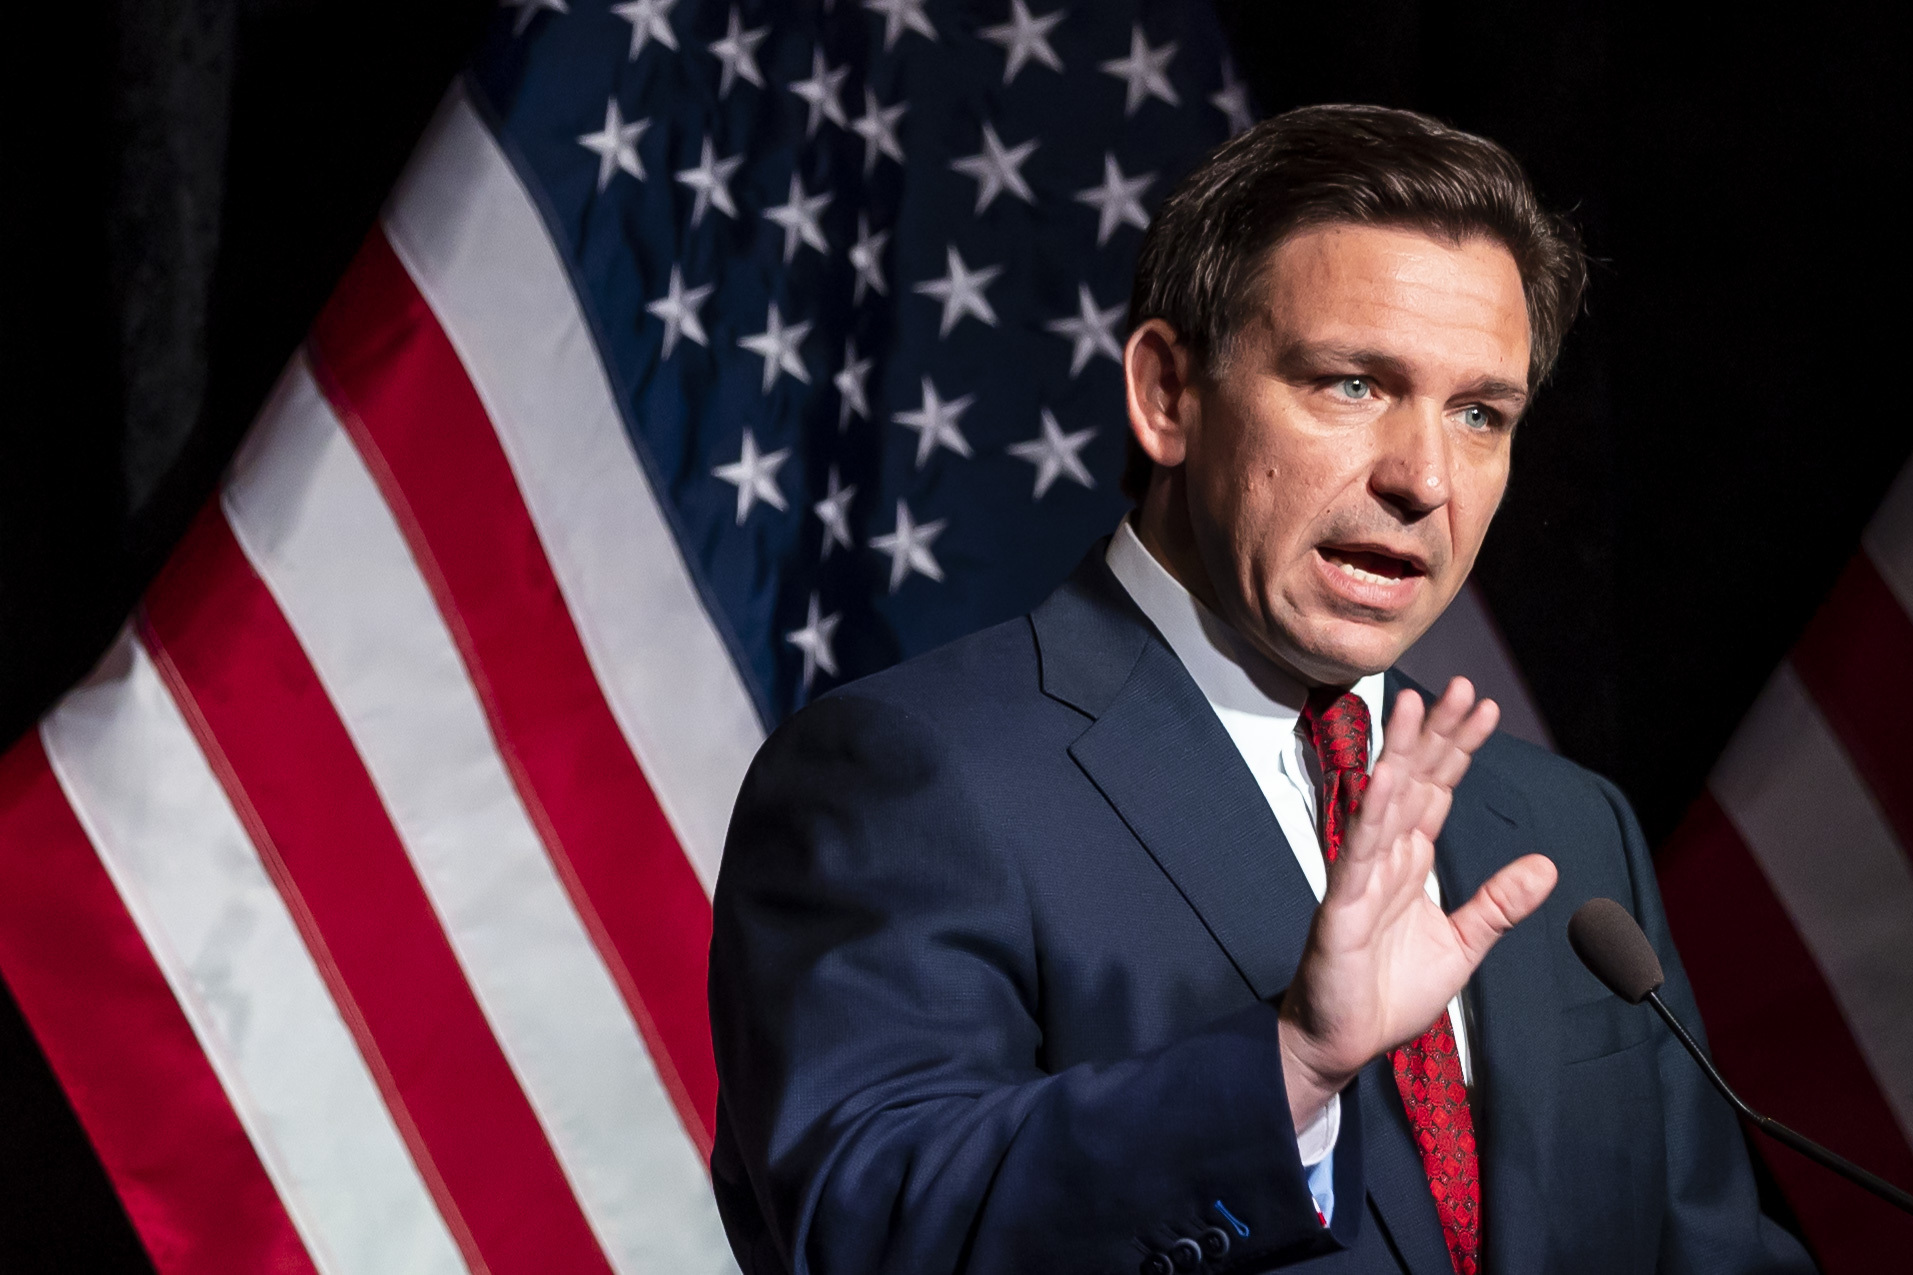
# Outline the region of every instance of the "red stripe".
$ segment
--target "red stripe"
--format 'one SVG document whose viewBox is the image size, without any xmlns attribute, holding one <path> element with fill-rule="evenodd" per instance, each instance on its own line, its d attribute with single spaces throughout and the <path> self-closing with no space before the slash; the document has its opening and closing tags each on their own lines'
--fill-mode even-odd
<svg viewBox="0 0 1913 1275">
<path fill-rule="evenodd" d="M 1823 976 L 1759 867 L 1716 800 L 1709 794 L 1699 800 L 1657 861 L 1659 879 L 1673 931 L 1705 1018 L 1713 1053 L 1722 1071 L 1752 1106 L 1903 1186 L 1913 1186 L 1913 1150 L 1909 1147 Z M 1760 1150 L 1790 1199 L 1828 1275 L 1887 1270 L 1913 1249 L 1913 1220 L 1790 1151 L 1762 1142 Z"/>
<path fill-rule="evenodd" d="M 1913 742 L 1907 734 L 1907 723 L 1913 720 L 1913 624 L 1867 554 L 1856 553 L 1791 655 L 1793 665 L 1897 835 L 1902 848 L 1913 852 Z"/>
<path fill-rule="evenodd" d="M 207 506 L 147 595 L 144 630 L 159 668 L 282 894 L 468 1264 L 498 1273 L 610 1269 L 525 1096 L 493 1036 L 359 755 L 277 604 L 250 565 L 216 505 Z"/>
<path fill-rule="evenodd" d="M 189 1024 L 50 769 L 36 732 L 21 739 L 0 761 L 0 968 L 49 1060 L 158 1270 L 165 1275 L 225 1275 L 237 1271 L 310 1273 L 316 1270 Z"/>
<path fill-rule="evenodd" d="M 629 1005 L 689 1135 L 708 1157 L 717 1089 L 704 992 L 712 913 L 701 886 L 605 701 L 493 426 L 450 342 L 383 235 L 375 231 L 315 325 L 311 340 L 315 375 L 382 488 L 460 649 L 514 782 L 584 923 Z"/>
</svg>

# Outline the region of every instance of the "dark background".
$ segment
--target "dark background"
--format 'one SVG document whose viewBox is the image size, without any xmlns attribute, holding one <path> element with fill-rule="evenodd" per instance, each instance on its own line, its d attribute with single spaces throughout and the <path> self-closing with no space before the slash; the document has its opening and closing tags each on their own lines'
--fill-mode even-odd
<svg viewBox="0 0 1913 1275">
<path fill-rule="evenodd" d="M 1881 9 L 1823 7 L 1694 28 L 1640 6 L 1379 1 L 1332 5 L 1223 0 L 1244 68 L 1266 108 L 1353 99 L 1414 107 L 1502 141 L 1525 162 L 1548 203 L 1572 210 L 1598 260 L 1586 313 L 1517 442 L 1514 483 L 1476 572 L 1562 752 L 1619 780 L 1657 841 L 1672 829 L 1761 683 L 1807 621 L 1913 443 L 1903 399 L 1901 205 L 1880 192 L 1905 166 L 1893 49 Z M 35 30 L 3 41 L 11 106 L 4 161 L 15 231 L 5 238 L 0 340 L 9 410 L 0 421 L 0 744 L 13 739 L 93 663 L 199 504 L 362 235 L 434 105 L 493 10 L 488 0 L 124 0 L 35 8 Z M 0 994 L 0 1270 L 149 1271 L 116 1199 L 11 1000 Z"/>
</svg>

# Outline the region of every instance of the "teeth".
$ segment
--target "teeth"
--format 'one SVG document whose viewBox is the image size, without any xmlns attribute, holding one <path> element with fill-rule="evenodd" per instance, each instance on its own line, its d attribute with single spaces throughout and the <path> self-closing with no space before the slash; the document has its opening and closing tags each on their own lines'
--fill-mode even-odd
<svg viewBox="0 0 1913 1275">
<path fill-rule="evenodd" d="M 1359 582 L 1378 585 L 1390 585 L 1398 582 L 1395 578 L 1368 571 L 1349 562 L 1341 560 L 1330 560 L 1345 574 Z"/>
</svg>

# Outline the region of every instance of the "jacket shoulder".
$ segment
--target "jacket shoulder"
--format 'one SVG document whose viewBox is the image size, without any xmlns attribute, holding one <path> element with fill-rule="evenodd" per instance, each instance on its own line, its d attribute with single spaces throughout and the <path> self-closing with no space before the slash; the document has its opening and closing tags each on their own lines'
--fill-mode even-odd
<svg viewBox="0 0 1913 1275">
<path fill-rule="evenodd" d="M 1001 711 L 1008 704 L 1042 697 L 1036 644 L 1028 616 L 1021 616 L 971 634 L 876 673 L 837 687 L 817 701 L 817 705 L 846 700 L 896 708 L 923 719 L 947 723 Z"/>
<path fill-rule="evenodd" d="M 1638 825 L 1628 799 L 1611 780 L 1580 764 L 1544 748 L 1498 731 L 1477 754 L 1473 765 L 1520 794 L 1537 824 L 1543 828 L 1595 828 L 1628 839 L 1639 838 Z"/>
</svg>

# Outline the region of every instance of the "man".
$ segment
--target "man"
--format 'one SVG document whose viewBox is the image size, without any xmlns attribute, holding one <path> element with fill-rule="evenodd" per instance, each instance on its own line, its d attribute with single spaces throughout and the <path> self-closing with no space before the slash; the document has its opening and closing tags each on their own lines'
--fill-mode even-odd
<svg viewBox="0 0 1913 1275">
<path fill-rule="evenodd" d="M 1798 1245 L 1761 1214 L 1734 1118 L 1649 1016 L 1605 993 L 1565 944 L 1567 915 L 1596 894 L 1630 905 L 1660 952 L 1676 1011 L 1697 1016 L 1663 919 L 1647 849 L 1622 796 L 1598 776 L 1493 732 L 1497 712 L 1459 679 L 1431 703 L 1387 669 L 1455 597 L 1505 488 L 1512 433 L 1578 306 L 1584 266 L 1571 232 L 1540 209 L 1518 165 L 1495 145 L 1404 112 L 1338 106 L 1290 112 L 1224 145 L 1167 200 L 1144 239 L 1125 358 L 1136 512 L 1035 612 L 825 697 L 768 740 L 740 795 L 717 892 L 710 995 L 722 1093 L 712 1173 L 732 1243 L 746 1272 L 1084 1272 L 1296 1269 L 1437 1273 L 1811 1270 Z"/>
</svg>

